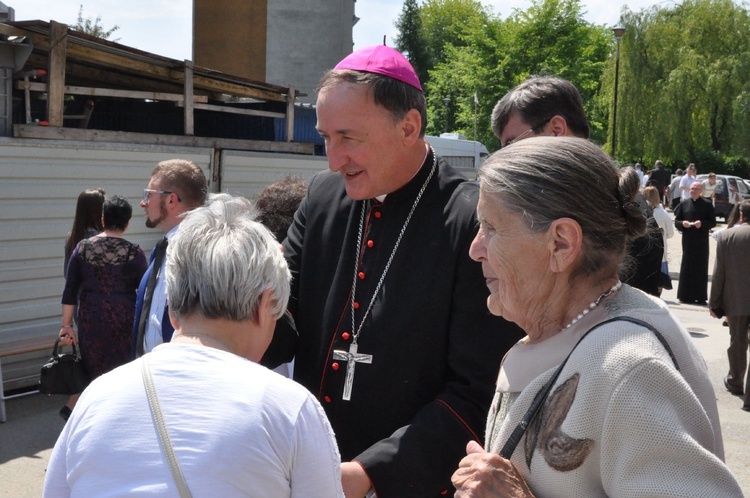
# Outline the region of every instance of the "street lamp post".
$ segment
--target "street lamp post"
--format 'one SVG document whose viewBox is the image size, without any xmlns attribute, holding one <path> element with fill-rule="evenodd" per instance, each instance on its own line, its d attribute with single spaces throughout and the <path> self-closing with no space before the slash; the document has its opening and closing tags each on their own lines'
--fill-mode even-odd
<svg viewBox="0 0 750 498">
<path fill-rule="evenodd" d="M 617 45 L 616 50 L 616 58 L 615 73 L 614 86 L 613 109 L 613 114 L 611 138 L 612 148 L 612 157 L 615 158 L 616 152 L 616 138 L 617 116 L 618 85 L 619 79 L 620 43 L 621 45 L 621 40 L 626 30 L 624 27 L 616 27 L 612 29 L 616 40 Z"/>
<path fill-rule="evenodd" d="M 449 107 L 451 102 L 451 100 L 448 96 L 442 99 L 445 107 L 445 121 L 444 126 L 446 130 L 446 132 L 450 132 L 451 130 L 449 129 L 450 123 L 450 111 Z"/>
</svg>

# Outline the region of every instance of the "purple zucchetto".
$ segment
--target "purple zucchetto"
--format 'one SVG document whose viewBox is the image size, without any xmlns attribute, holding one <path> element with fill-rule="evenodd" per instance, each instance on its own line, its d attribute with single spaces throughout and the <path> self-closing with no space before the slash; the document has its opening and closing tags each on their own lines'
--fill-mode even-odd
<svg viewBox="0 0 750 498">
<path fill-rule="evenodd" d="M 352 70 L 380 74 L 406 83 L 422 91 L 422 88 L 417 75 L 412 66 L 409 62 L 401 53 L 394 49 L 383 45 L 376 45 L 363 48 L 352 53 L 346 57 L 335 66 L 334 70 Z"/>
</svg>

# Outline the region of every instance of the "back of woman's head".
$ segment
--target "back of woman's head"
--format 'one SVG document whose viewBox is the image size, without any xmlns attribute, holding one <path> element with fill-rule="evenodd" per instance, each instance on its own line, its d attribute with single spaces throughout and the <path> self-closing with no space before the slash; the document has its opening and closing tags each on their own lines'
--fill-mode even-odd
<svg viewBox="0 0 750 498">
<path fill-rule="evenodd" d="M 102 207 L 102 217 L 104 228 L 111 230 L 124 231 L 130 221 L 132 214 L 132 207 L 127 198 L 119 195 L 111 195 L 106 198 Z"/>
<path fill-rule="evenodd" d="M 95 189 L 87 189 L 80 193 L 77 200 L 73 225 L 66 246 L 66 260 L 69 259 L 70 255 L 75 247 L 84 237 L 87 232 L 93 230 L 98 232 L 103 229 L 102 222 L 102 208 L 105 197 L 105 191 L 100 188 Z"/>
<path fill-rule="evenodd" d="M 633 195 L 640 180 L 634 170 L 618 170 L 613 161 L 598 147 L 585 139 L 569 137 L 534 137 L 515 143 L 496 152 L 485 161 L 478 175 L 482 195 L 506 209 L 522 216 L 530 230 L 544 233 L 556 219 L 571 218 L 580 225 L 584 238 L 581 263 L 572 275 L 615 271 L 623 259 L 628 241 L 644 233 L 646 221 Z"/>
<path fill-rule="evenodd" d="M 657 188 L 653 186 L 649 186 L 644 189 L 643 194 L 650 207 L 655 208 L 659 206 L 660 202 L 660 196 Z"/>
<path fill-rule="evenodd" d="M 241 321 L 255 317 L 261 295 L 270 289 L 274 302 L 273 312 L 278 319 L 285 310 L 289 296 L 290 273 L 278 243 L 267 228 L 255 220 L 258 211 L 250 200 L 225 194 L 210 194 L 206 206 L 197 208 L 187 213 L 177 234 L 170 239 L 166 268 L 167 295 L 171 314 L 179 321 L 180 317 L 199 314 L 208 318 Z"/>
<path fill-rule="evenodd" d="M 80 193 L 77 201 L 74 222 L 74 232 L 76 225 L 80 225 L 82 233 L 89 229 L 93 228 L 98 230 L 102 230 L 101 220 L 102 212 L 102 208 L 105 198 L 105 191 L 100 188 L 96 189 L 88 189 Z"/>
</svg>

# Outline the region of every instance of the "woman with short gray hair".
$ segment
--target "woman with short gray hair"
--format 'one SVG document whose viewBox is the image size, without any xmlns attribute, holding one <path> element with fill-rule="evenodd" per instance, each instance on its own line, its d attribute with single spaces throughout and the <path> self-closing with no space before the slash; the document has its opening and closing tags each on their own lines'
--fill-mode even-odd
<svg viewBox="0 0 750 498">
<path fill-rule="evenodd" d="M 104 490 L 113 495 L 146 494 L 177 496 L 182 483 L 188 490 L 178 495 L 209 496 L 342 497 L 340 459 L 333 433 L 320 404 L 305 388 L 257 364 L 272 339 L 276 320 L 283 314 L 289 294 L 289 271 L 277 241 L 265 227 L 254 220 L 256 209 L 250 201 L 220 193 L 209 198 L 208 205 L 188 212 L 167 250 L 166 277 L 170 316 L 176 331 L 171 342 L 157 346 L 152 352 L 97 379 L 84 392 L 55 446 L 45 480 L 44 496 L 97 496 Z M 155 394 L 149 396 L 158 400 L 179 471 L 173 471 L 156 430 L 146 386 L 149 369 Z"/>
<path fill-rule="evenodd" d="M 180 226 L 179 238 L 170 243 L 166 268 L 167 293 L 170 313 L 179 323 L 181 317 L 199 314 L 211 319 L 222 319 L 239 322 L 254 318 L 264 294 L 270 301 L 273 321 L 279 319 L 284 312 L 289 296 L 290 274 L 282 252 L 268 230 L 256 220 L 259 211 L 250 200 L 225 194 L 212 194 L 207 205 L 190 213 Z"/>
<path fill-rule="evenodd" d="M 742 490 L 723 461 L 723 445 L 714 391 L 703 360 L 683 326 L 678 323 L 663 302 L 620 282 L 617 274 L 629 240 L 644 233 L 645 219 L 633 196 L 634 171 L 618 171 L 611 159 L 592 143 L 578 138 L 542 137 L 523 140 L 498 151 L 485 161 L 479 173 L 480 191 L 477 212 L 481 227 L 470 249 L 470 256 L 481 263 L 490 295 L 486 301 L 490 312 L 520 325 L 528 335 L 511 348 L 503 359 L 487 424 L 485 448 L 473 440 L 453 477 L 457 497 L 507 497 L 742 496 Z"/>
</svg>

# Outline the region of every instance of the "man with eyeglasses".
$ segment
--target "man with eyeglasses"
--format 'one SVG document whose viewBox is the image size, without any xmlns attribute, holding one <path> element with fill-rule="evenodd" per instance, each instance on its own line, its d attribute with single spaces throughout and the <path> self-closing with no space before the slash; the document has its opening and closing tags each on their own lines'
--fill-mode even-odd
<svg viewBox="0 0 750 498">
<path fill-rule="evenodd" d="M 143 192 L 143 198 L 140 204 L 145 211 L 145 225 L 149 228 L 157 228 L 166 234 L 157 244 L 151 254 L 149 266 L 141 281 L 137 296 L 131 356 L 137 358 L 150 351 L 159 344 L 170 341 L 174 330 L 169 320 L 163 272 L 168 241 L 177 231 L 184 213 L 204 204 L 207 193 L 207 180 L 200 167 L 191 161 L 180 159 L 172 159 L 158 163 L 152 173 L 148 186 Z"/>
<path fill-rule="evenodd" d="M 590 131 L 580 94 L 572 83 L 562 78 L 554 76 L 533 76 L 508 92 L 496 105 L 492 114 L 492 128 L 494 133 L 500 140 L 503 147 L 515 142 L 531 136 L 574 136 L 582 138 L 589 138 Z"/>
</svg>

